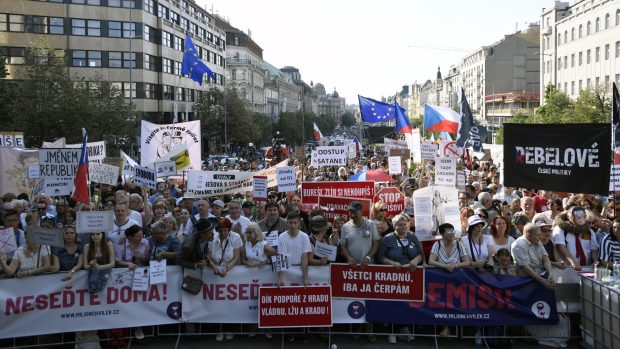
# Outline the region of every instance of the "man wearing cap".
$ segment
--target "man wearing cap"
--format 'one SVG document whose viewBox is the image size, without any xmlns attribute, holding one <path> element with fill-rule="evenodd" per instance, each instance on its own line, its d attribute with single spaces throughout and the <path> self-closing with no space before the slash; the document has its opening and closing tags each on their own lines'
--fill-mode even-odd
<svg viewBox="0 0 620 349">
<path fill-rule="evenodd" d="M 341 251 L 349 264 L 353 267 L 360 265 L 364 268 L 374 261 L 374 256 L 378 250 L 380 238 L 374 223 L 362 216 L 362 204 L 358 202 L 351 202 L 349 210 L 351 219 L 343 225 L 341 235 Z"/>
<path fill-rule="evenodd" d="M 253 202 L 248 200 L 249 201 L 244 201 L 242 205 L 243 216 L 247 218 L 252 222 L 257 222 L 256 216 L 254 213 L 254 206 L 255 206 Z"/>
<path fill-rule="evenodd" d="M 212 266 L 207 257 L 208 246 L 209 242 L 213 240 L 214 236 L 212 223 L 207 219 L 198 219 L 194 226 L 195 229 L 192 235 L 184 241 L 181 248 L 179 265 L 183 267 L 195 269 L 201 269 Z"/>
<path fill-rule="evenodd" d="M 528 275 L 549 289 L 553 289 L 553 280 L 551 272 L 552 267 L 547 253 L 540 241 L 540 227 L 535 224 L 529 223 L 524 226 L 524 235 L 515 240 L 511 248 L 511 252 L 518 268 L 519 275 Z M 546 271 L 546 278 L 541 275 Z"/>
<path fill-rule="evenodd" d="M 274 201 L 268 201 L 265 206 L 265 219 L 258 222 L 260 228 L 265 235 L 265 239 L 269 245 L 273 246 L 277 246 L 277 238 L 281 233 L 289 229 L 286 219 L 280 217 L 279 210 L 279 205 Z"/>
<path fill-rule="evenodd" d="M 212 202 L 211 207 L 211 216 L 215 218 L 219 218 L 224 217 L 223 212 L 225 205 L 223 201 L 219 199 L 217 199 Z"/>
</svg>

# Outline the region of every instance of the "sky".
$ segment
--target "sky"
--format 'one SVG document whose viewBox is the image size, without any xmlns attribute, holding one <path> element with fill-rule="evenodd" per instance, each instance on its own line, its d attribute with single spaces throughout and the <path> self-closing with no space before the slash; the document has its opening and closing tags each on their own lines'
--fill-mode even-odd
<svg viewBox="0 0 620 349">
<path fill-rule="evenodd" d="M 305 83 L 322 83 L 328 93 L 336 89 L 341 97 L 346 97 L 346 104 L 357 104 L 357 95 L 378 99 L 392 95 L 400 91 L 403 85 L 423 82 L 429 79 L 435 79 L 438 65 L 444 75 L 452 64 L 457 64 L 469 51 L 498 41 L 506 35 L 514 33 L 516 28 L 524 31 L 530 22 L 539 22 L 542 9 L 552 5 L 552 0 L 373 0 L 348 1 L 344 0 L 195 0 L 209 11 L 228 19 L 231 25 L 245 32 L 251 30 L 252 38 L 263 50 L 263 59 L 276 67 L 297 66 Z"/>
</svg>

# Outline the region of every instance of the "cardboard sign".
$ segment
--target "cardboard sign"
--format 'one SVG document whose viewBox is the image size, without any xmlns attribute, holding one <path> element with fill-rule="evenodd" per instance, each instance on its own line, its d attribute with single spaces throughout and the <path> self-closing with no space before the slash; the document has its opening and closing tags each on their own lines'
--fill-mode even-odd
<svg viewBox="0 0 620 349">
<path fill-rule="evenodd" d="M 336 216 L 344 216 L 348 221 L 350 217 L 349 207 L 352 202 L 358 202 L 362 204 L 362 216 L 369 219 L 372 205 L 372 201 L 368 199 L 352 198 L 328 196 L 320 196 L 318 199 L 318 204 L 324 212 L 324 216 L 332 223 Z"/>
<path fill-rule="evenodd" d="M 149 265 L 150 277 L 150 283 L 151 285 L 168 283 L 166 278 L 167 272 L 167 259 L 162 259 L 161 261 L 151 260 Z"/>
<path fill-rule="evenodd" d="M 254 199 L 259 201 L 263 200 L 267 200 L 268 196 L 267 183 L 268 178 L 265 176 L 254 176 L 253 179 L 253 197 Z"/>
<path fill-rule="evenodd" d="M 88 159 L 90 164 L 95 163 L 103 163 L 104 159 L 106 156 L 106 150 L 105 141 L 101 141 L 97 142 L 87 142 Z M 82 142 L 77 144 L 66 144 L 65 148 L 79 148 L 81 152 Z"/>
<path fill-rule="evenodd" d="M 302 182 L 301 186 L 302 198 L 303 204 L 316 204 L 319 200 L 319 196 L 328 196 L 348 198 L 356 198 L 372 200 L 374 197 L 374 181 L 354 181 L 350 182 L 334 181 L 327 181 L 325 182 Z"/>
<path fill-rule="evenodd" d="M 23 148 L 25 147 L 24 136 L 23 132 L 0 131 L 0 147 L 14 147 Z"/>
<path fill-rule="evenodd" d="M 58 229 L 51 229 L 29 226 L 26 229 L 26 233 L 27 241 L 31 243 L 36 244 L 47 245 L 55 247 L 64 247 L 64 241 L 62 232 Z"/>
<path fill-rule="evenodd" d="M 156 162 L 155 165 L 155 170 L 157 178 L 164 177 L 173 176 L 177 174 L 176 163 L 175 161 L 167 161 L 163 162 Z"/>
<path fill-rule="evenodd" d="M 278 192 L 293 192 L 297 190 L 296 181 L 296 171 L 294 166 L 283 166 L 285 167 L 280 167 L 276 169 L 276 174 L 278 186 Z"/>
<path fill-rule="evenodd" d="M 425 141 L 427 142 L 422 142 L 420 145 L 421 155 L 421 159 L 424 160 L 434 160 L 437 155 L 438 145 L 433 143 L 429 141 Z"/>
<path fill-rule="evenodd" d="M 137 267 L 134 271 L 132 286 L 132 291 L 147 291 L 149 284 L 149 268 L 145 267 Z"/>
<path fill-rule="evenodd" d="M 38 152 L 39 158 L 40 176 L 46 178 L 54 179 L 63 178 L 68 178 L 72 180 L 76 174 L 80 156 L 80 149 L 39 149 Z"/>
<path fill-rule="evenodd" d="M 45 178 L 43 182 L 43 190 L 46 195 L 53 196 L 59 196 L 70 195 L 74 187 L 74 179 L 70 178 Z"/>
<path fill-rule="evenodd" d="M 387 210 L 386 215 L 388 217 L 392 217 L 399 214 L 404 211 L 405 205 L 405 196 L 398 188 L 394 187 L 382 187 L 379 191 L 374 198 L 374 202 L 376 203 L 380 201 L 385 202 Z"/>
<path fill-rule="evenodd" d="M 40 169 L 38 165 L 34 165 L 32 166 L 28 166 L 27 171 L 28 171 L 27 173 L 28 179 L 36 179 L 40 178 Z"/>
<path fill-rule="evenodd" d="M 452 187 L 456 187 L 456 171 L 458 158 L 454 157 L 450 157 L 444 158 L 437 157 L 435 160 L 435 179 L 434 184 L 439 185 Z"/>
<path fill-rule="evenodd" d="M 77 211 L 76 227 L 77 233 L 105 232 L 113 230 L 114 224 L 113 225 L 114 217 L 113 212 L 109 211 Z"/>
<path fill-rule="evenodd" d="M 401 157 L 399 156 L 389 156 L 388 158 L 389 172 L 391 175 L 401 175 L 402 173 L 402 168 Z"/>
<path fill-rule="evenodd" d="M 425 290 L 425 269 L 419 266 L 415 272 L 410 272 L 408 268 L 403 268 L 397 269 L 393 266 L 381 265 L 369 265 L 363 270 L 350 267 L 348 264 L 337 264 L 333 263 L 330 265 L 331 283 L 333 290 L 333 297 L 343 298 L 366 299 L 419 302 L 424 302 Z"/>
<path fill-rule="evenodd" d="M 259 328 L 315 327 L 332 326 L 332 303 L 331 286 L 309 286 L 305 287 L 297 286 L 290 286 L 286 287 L 259 287 Z"/>
<path fill-rule="evenodd" d="M 9 227 L 10 228 L 6 228 L 0 229 L 0 253 L 14 252 L 18 248 L 13 228 Z M 7 263 L 11 263 L 8 260 Z"/>
<path fill-rule="evenodd" d="M 138 163 L 121 150 L 121 155 L 120 159 L 121 159 L 119 167 L 121 168 L 121 174 L 125 176 L 133 176 L 135 171 L 135 167 L 139 166 Z"/>
<path fill-rule="evenodd" d="M 156 175 L 155 170 L 144 167 L 138 166 L 135 167 L 134 182 L 138 185 L 147 187 L 152 189 L 156 189 Z"/>
<path fill-rule="evenodd" d="M 466 181 L 466 176 L 464 171 L 457 171 L 456 178 L 456 187 L 461 191 L 465 191 Z"/>
<path fill-rule="evenodd" d="M 105 164 L 101 163 L 93 163 L 89 165 L 89 177 L 92 182 L 97 183 L 101 183 L 111 185 L 116 185 L 119 175 L 119 167 Z"/>
<path fill-rule="evenodd" d="M 347 146 L 321 146 L 312 151 L 311 161 L 311 165 L 315 167 L 336 166 L 346 166 L 348 158 L 347 157 Z"/>
</svg>

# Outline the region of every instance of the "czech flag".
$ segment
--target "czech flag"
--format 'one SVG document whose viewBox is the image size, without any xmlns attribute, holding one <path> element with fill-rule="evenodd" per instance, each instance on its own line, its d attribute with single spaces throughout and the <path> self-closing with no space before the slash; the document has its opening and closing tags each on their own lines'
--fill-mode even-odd
<svg viewBox="0 0 620 349">
<path fill-rule="evenodd" d="M 443 131 L 448 133 L 457 134 L 461 118 L 460 114 L 450 108 L 440 107 L 428 104 L 425 104 L 424 119 L 424 129 L 428 131 L 441 132 Z"/>
<path fill-rule="evenodd" d="M 356 145 L 356 151 L 358 151 L 362 150 L 363 147 L 361 141 L 356 137 L 354 137 L 354 141 Z"/>
<path fill-rule="evenodd" d="M 412 127 L 402 109 L 398 104 L 399 103 L 395 103 L 396 115 L 396 125 L 395 132 L 398 133 L 411 133 L 412 131 Z"/>
<path fill-rule="evenodd" d="M 323 138 L 323 136 L 320 130 L 316 124 L 317 123 L 313 123 L 314 127 L 313 131 L 314 137 L 315 140 L 318 141 L 322 138 Z"/>
<path fill-rule="evenodd" d="M 85 129 L 83 127 L 82 131 L 83 137 L 83 141 L 79 163 L 79 164 L 74 182 L 75 188 L 72 198 L 77 202 L 86 204 L 90 204 L 90 199 L 88 183 L 88 171 L 89 163 L 88 159 L 87 140 L 87 134 Z"/>
</svg>

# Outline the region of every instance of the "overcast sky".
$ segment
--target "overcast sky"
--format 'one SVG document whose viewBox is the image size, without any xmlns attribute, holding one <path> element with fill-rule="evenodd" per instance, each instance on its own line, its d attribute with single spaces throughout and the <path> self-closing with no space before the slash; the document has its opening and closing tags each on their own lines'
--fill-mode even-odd
<svg viewBox="0 0 620 349">
<path fill-rule="evenodd" d="M 346 97 L 347 104 L 357 104 L 357 94 L 377 99 L 397 93 L 403 85 L 435 78 L 438 65 L 444 74 L 450 65 L 458 63 L 467 52 L 446 49 L 462 49 L 469 50 L 498 41 L 505 35 L 514 33 L 517 26 L 519 30 L 525 30 L 529 22 L 538 22 L 543 7 L 551 6 L 552 0 L 434 0 L 430 1 L 410 0 L 360 0 L 356 1 L 336 0 L 316 0 L 308 1 L 286 0 L 195 0 L 208 10 L 227 18 L 232 25 L 246 32 L 250 29 L 254 40 L 263 50 L 263 59 L 279 68 L 289 65 L 299 68 L 303 81 L 323 84 L 329 93 L 336 88 L 341 97 Z"/>
</svg>

